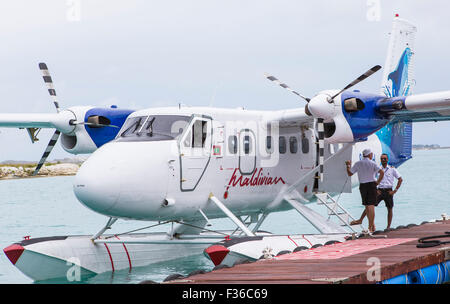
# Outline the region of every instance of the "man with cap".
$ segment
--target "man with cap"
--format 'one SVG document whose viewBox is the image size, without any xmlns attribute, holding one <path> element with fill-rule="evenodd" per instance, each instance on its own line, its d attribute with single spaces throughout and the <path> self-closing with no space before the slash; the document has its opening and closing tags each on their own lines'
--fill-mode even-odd
<svg viewBox="0 0 450 304">
<path fill-rule="evenodd" d="M 377 200 L 376 207 L 383 199 L 387 208 L 387 226 L 386 230 L 389 230 L 392 222 L 393 214 L 393 208 L 394 204 L 393 197 L 400 187 L 403 181 L 402 177 L 396 168 L 392 166 L 388 165 L 388 155 L 385 153 L 383 153 L 380 158 L 381 163 L 384 173 L 384 177 L 378 186 L 377 196 Z M 365 209 L 359 219 L 351 222 L 350 224 L 353 225 L 361 224 L 366 214 Z M 397 185 L 393 191 L 394 178 L 397 179 Z"/>
<path fill-rule="evenodd" d="M 352 176 L 353 174 L 358 173 L 358 177 L 360 185 L 359 187 L 362 199 L 362 203 L 365 207 L 365 211 L 367 215 L 369 223 L 369 232 L 375 232 L 375 226 L 374 222 L 375 214 L 374 208 L 377 203 L 377 186 L 382 180 L 384 175 L 384 171 L 373 160 L 372 162 L 373 154 L 370 149 L 364 149 L 362 153 L 363 155 L 363 159 L 355 163 L 352 168 L 350 160 L 346 161 L 346 168 L 348 176 Z M 378 179 L 375 178 L 376 173 L 379 173 Z"/>
</svg>

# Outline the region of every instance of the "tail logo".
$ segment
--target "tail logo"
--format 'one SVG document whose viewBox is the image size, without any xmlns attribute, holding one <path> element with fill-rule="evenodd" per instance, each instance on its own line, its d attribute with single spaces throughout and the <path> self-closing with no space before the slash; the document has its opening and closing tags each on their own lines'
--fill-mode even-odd
<svg viewBox="0 0 450 304">
<path fill-rule="evenodd" d="M 405 96 L 409 94 L 410 86 L 408 76 L 409 65 L 412 54 L 411 48 L 406 48 L 400 58 L 398 65 L 396 69 L 388 75 L 388 83 L 385 87 L 385 93 L 387 97 Z M 390 85 L 388 84 L 390 79 Z"/>
</svg>

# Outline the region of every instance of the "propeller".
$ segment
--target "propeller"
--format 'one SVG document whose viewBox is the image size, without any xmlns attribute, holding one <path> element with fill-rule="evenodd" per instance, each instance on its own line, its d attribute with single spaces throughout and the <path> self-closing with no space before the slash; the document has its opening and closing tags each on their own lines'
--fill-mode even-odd
<svg viewBox="0 0 450 304">
<path fill-rule="evenodd" d="M 368 70 L 363 74 L 359 76 L 359 77 L 349 84 L 347 86 L 331 97 L 332 98 L 328 101 L 329 103 L 334 102 L 334 98 L 336 97 L 344 91 L 352 87 L 362 81 L 366 79 L 376 72 L 381 69 L 381 65 L 377 65 Z"/>
<path fill-rule="evenodd" d="M 116 128 L 120 128 L 117 126 L 111 125 L 109 119 L 97 115 L 93 115 L 88 117 L 87 121 L 76 121 L 76 119 L 69 120 L 67 123 L 71 126 L 82 125 L 86 125 L 92 128 L 111 127 Z M 47 86 L 49 94 L 52 99 L 57 112 L 60 113 L 60 109 L 55 88 L 50 73 L 46 64 L 44 63 L 39 63 L 39 68 L 42 73 L 44 82 Z M 32 174 L 33 176 L 37 175 L 39 171 L 44 164 L 47 158 L 56 144 L 61 134 L 61 131 L 57 129 L 52 136 L 37 166 Z M 30 137 L 35 141 L 35 136 L 31 136 L 33 131 L 29 129 Z"/>
<path fill-rule="evenodd" d="M 52 150 L 58 139 L 60 135 L 60 131 L 58 130 L 56 130 L 53 135 L 48 144 L 46 149 L 39 162 L 37 166 L 32 175 L 34 176 L 37 175 L 37 174 L 45 162 L 47 158 Z"/>
<path fill-rule="evenodd" d="M 39 63 L 39 68 L 42 72 L 44 81 L 48 88 L 48 91 L 52 99 L 55 106 L 57 112 L 60 112 L 59 104 L 57 100 L 57 96 L 54 87 L 53 82 L 47 67 L 46 63 Z M 57 141 L 59 137 L 61 132 L 56 129 L 50 140 L 36 168 L 32 174 L 33 176 L 37 175 L 39 171 L 45 162 L 47 158 L 51 152 Z"/>
<path fill-rule="evenodd" d="M 382 68 L 380 65 L 375 65 L 338 92 L 332 96 L 320 94 L 311 99 L 304 96 L 295 91 L 285 84 L 280 81 L 275 77 L 267 74 L 264 74 L 266 78 L 295 94 L 303 99 L 307 102 L 305 106 L 305 113 L 309 116 L 313 116 L 317 121 L 319 152 L 319 177 L 321 182 L 323 181 L 324 149 L 324 120 L 330 118 L 331 114 L 334 110 L 332 105 L 331 108 L 328 104 L 334 103 L 334 98 L 336 97 L 344 91 L 350 88 L 369 77 Z"/>
<path fill-rule="evenodd" d="M 39 63 L 39 68 L 41 71 L 42 72 L 44 81 L 48 88 L 48 91 L 53 100 L 53 102 L 55 106 L 58 113 L 59 113 L 60 110 L 58 100 L 57 102 L 57 97 L 52 80 L 52 79 L 48 70 L 48 68 L 46 64 L 44 63 Z"/>
<path fill-rule="evenodd" d="M 320 181 L 323 181 L 323 174 L 324 152 L 324 125 L 323 121 L 325 121 L 321 118 L 316 118 L 317 120 L 318 137 L 319 149 L 319 173 Z M 312 115 L 309 111 L 308 107 L 308 103 L 312 100 L 311 99 L 304 96 L 290 88 L 289 86 L 284 83 L 283 83 L 273 76 L 272 75 L 264 74 L 267 79 L 277 84 L 300 97 L 306 101 L 307 103 L 305 106 L 305 113 L 310 116 Z"/>
<path fill-rule="evenodd" d="M 280 82 L 277 78 L 271 75 L 265 74 L 264 74 L 267 79 L 274 82 L 284 88 L 302 98 L 307 102 L 311 101 L 310 100 L 310 98 L 308 98 L 295 91 L 285 84 Z"/>
</svg>

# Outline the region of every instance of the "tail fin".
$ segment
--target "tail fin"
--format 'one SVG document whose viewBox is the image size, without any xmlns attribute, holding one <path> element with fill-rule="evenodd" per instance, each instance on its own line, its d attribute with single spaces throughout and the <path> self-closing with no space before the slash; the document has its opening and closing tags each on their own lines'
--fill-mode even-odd
<svg viewBox="0 0 450 304">
<path fill-rule="evenodd" d="M 381 90 L 383 95 L 384 94 L 389 97 L 404 96 L 409 95 L 414 82 L 413 77 L 413 60 L 415 35 L 417 30 L 415 26 L 405 20 L 395 17 L 393 23 L 386 61 L 384 67 Z"/>
<path fill-rule="evenodd" d="M 406 96 L 411 94 L 412 88 L 415 82 L 413 76 L 414 42 L 417 29 L 411 23 L 396 16 L 394 19 L 388 49 L 381 86 L 381 93 L 389 97 Z M 412 123 L 393 121 L 380 130 L 376 133 L 382 144 L 383 153 L 389 154 L 390 165 L 398 166 L 412 157 Z"/>
</svg>

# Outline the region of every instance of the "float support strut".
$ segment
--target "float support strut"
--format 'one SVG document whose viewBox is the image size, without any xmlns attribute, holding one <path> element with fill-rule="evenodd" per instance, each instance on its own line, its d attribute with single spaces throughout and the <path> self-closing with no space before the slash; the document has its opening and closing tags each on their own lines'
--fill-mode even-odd
<svg viewBox="0 0 450 304">
<path fill-rule="evenodd" d="M 104 227 L 101 230 L 91 237 L 91 239 L 92 241 L 96 239 L 102 235 L 106 230 L 110 229 L 113 224 L 117 221 L 117 218 L 114 218 L 110 217 L 108 221 Z"/>
<path fill-rule="evenodd" d="M 235 224 L 248 236 L 255 236 L 255 234 L 247 228 L 247 226 L 240 221 L 226 206 L 211 193 L 209 197 L 209 199 L 219 207 Z"/>
</svg>

